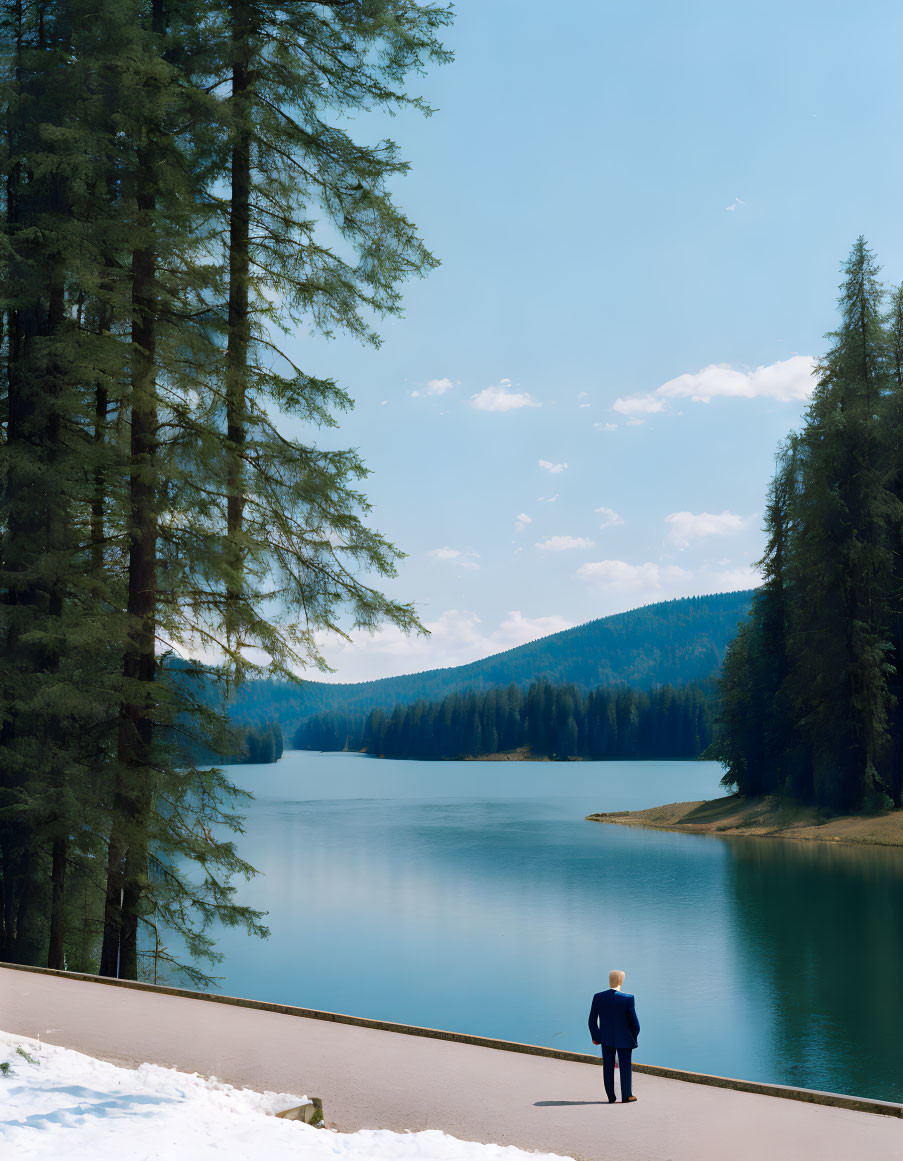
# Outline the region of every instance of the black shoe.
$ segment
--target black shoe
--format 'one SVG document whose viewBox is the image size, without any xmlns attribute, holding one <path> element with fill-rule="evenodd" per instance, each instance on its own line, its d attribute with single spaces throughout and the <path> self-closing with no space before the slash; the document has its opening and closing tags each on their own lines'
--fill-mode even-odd
<svg viewBox="0 0 903 1161">
<path fill-rule="evenodd" d="M 631 1103 L 636 1102 L 638 1098 L 635 1096 L 631 1096 L 624 1099 L 621 1103 Z"/>
<path fill-rule="evenodd" d="M 617 1103 L 617 1101 L 615 1097 L 609 1097 L 608 1099 L 608 1103 Z"/>
</svg>

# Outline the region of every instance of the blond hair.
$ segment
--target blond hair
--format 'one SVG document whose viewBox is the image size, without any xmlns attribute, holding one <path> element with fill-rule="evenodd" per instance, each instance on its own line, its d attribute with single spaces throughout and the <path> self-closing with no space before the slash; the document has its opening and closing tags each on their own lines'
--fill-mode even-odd
<svg viewBox="0 0 903 1161">
<path fill-rule="evenodd" d="M 622 985 L 625 978 L 625 972 L 618 970 L 613 970 L 609 972 L 609 986 L 613 989 Z"/>
</svg>

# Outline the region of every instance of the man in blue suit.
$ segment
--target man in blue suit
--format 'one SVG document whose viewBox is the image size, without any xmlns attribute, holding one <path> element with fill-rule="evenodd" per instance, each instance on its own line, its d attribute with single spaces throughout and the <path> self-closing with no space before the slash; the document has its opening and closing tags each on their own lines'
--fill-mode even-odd
<svg viewBox="0 0 903 1161">
<path fill-rule="evenodd" d="M 604 1087 L 610 1103 L 616 1102 L 614 1083 L 615 1058 L 616 1053 L 620 1070 L 622 1103 L 632 1103 L 638 1099 L 631 1092 L 631 1053 L 636 1048 L 640 1025 L 636 1014 L 634 996 L 620 991 L 626 974 L 622 971 L 614 970 L 609 973 L 609 990 L 594 994 L 589 1019 L 589 1030 L 594 1044 L 602 1044 Z"/>
</svg>

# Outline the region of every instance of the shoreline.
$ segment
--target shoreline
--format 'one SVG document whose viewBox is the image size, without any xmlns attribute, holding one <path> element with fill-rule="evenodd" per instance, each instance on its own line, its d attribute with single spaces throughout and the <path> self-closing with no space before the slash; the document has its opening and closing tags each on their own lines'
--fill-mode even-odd
<svg viewBox="0 0 903 1161">
<path fill-rule="evenodd" d="M 643 810 L 593 813 L 585 816 L 587 821 L 687 833 L 717 835 L 791 839 L 795 841 L 894 847 L 903 847 L 903 809 L 873 815 L 840 815 L 827 818 L 816 807 L 782 801 L 774 796 L 746 799 L 734 794 L 727 797 L 705 801 L 672 803 Z"/>
</svg>

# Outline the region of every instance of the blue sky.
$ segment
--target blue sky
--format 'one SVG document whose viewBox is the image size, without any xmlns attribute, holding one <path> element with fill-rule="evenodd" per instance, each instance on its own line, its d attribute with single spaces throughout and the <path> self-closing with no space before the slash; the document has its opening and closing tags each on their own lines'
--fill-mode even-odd
<svg viewBox="0 0 903 1161">
<path fill-rule="evenodd" d="M 763 1 L 743 8 L 700 0 L 618 3 L 601 0 L 460 0 L 448 40 L 457 60 L 413 84 L 438 109 L 434 117 L 360 118 L 352 129 L 361 137 L 393 136 L 413 165 L 397 195 L 443 266 L 406 289 L 406 316 L 384 325 L 381 350 L 299 336 L 295 350 L 308 370 L 336 375 L 358 403 L 329 440 L 358 448 L 369 467 L 374 524 L 408 553 L 388 591 L 415 602 L 432 638 L 405 639 L 393 631 L 325 646 L 337 680 L 356 680 L 461 663 L 561 628 L 659 599 L 747 587 L 762 547 L 761 512 L 777 444 L 802 418 L 811 365 L 833 324 L 840 264 L 860 232 L 876 250 L 888 283 L 903 280 L 900 215 L 903 9 L 891 2 Z"/>
</svg>

